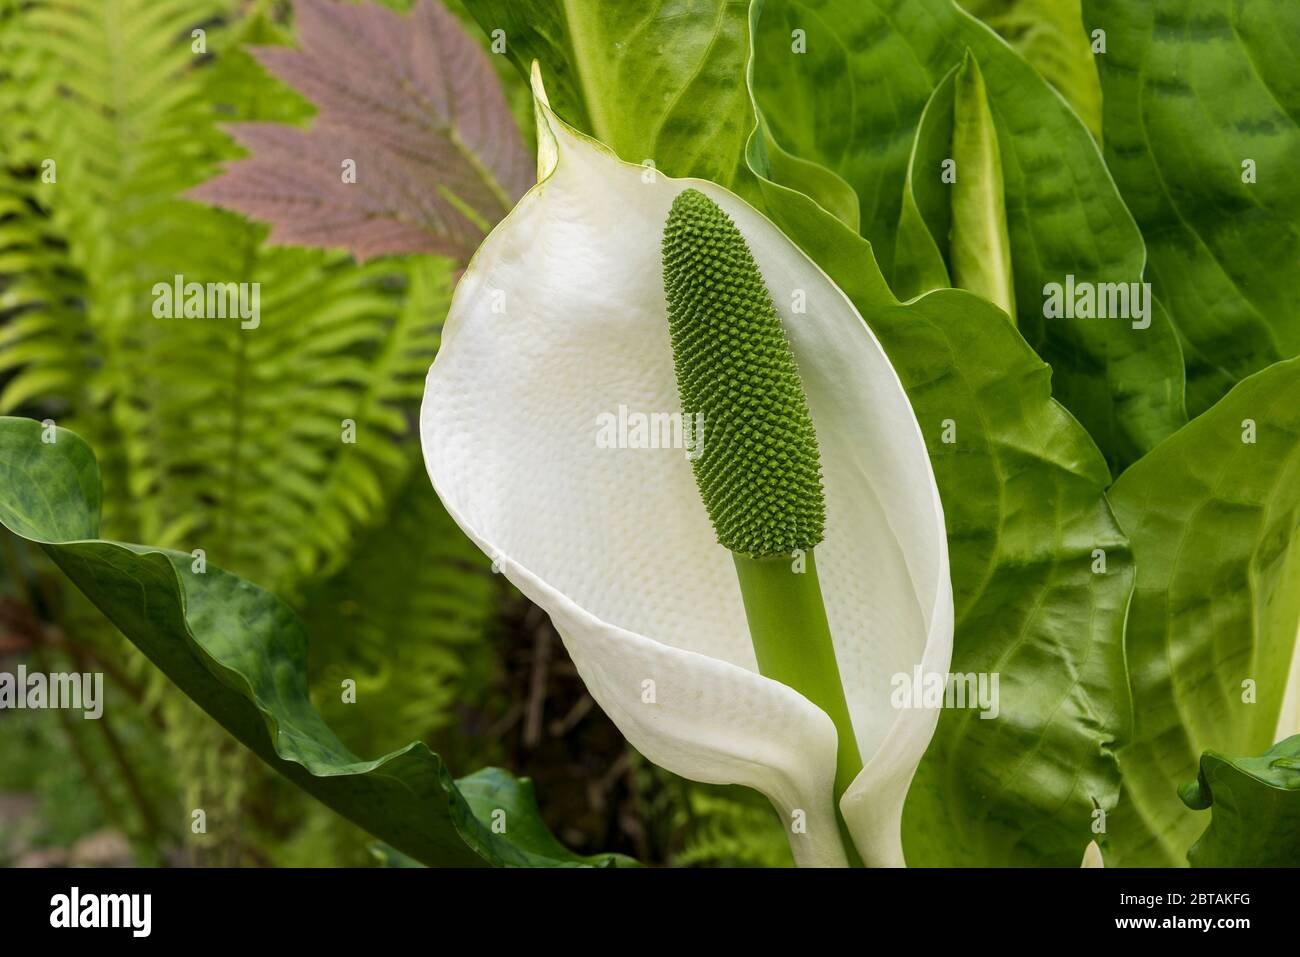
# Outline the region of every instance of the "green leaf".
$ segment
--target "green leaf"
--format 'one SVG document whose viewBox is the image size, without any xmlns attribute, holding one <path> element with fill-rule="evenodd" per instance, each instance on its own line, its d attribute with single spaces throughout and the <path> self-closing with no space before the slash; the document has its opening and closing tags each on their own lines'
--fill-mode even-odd
<svg viewBox="0 0 1300 957">
<path fill-rule="evenodd" d="M 1300 84 L 1294 43 L 1300 35 L 1300 4 L 1265 0 L 1086 0 L 1083 13 L 1089 28 L 1106 31 L 1106 54 L 1097 58 L 1103 87 L 1106 160 L 1147 241 L 1154 292 L 1168 305 L 1183 342 L 1187 366 L 1189 413 L 1199 415 L 1241 378 L 1300 351 L 1300 196 L 1293 169 L 1300 150 Z M 1254 163 L 1256 182 L 1243 182 L 1245 161 Z"/>
<path fill-rule="evenodd" d="M 1125 641 L 1136 711 L 1133 738 L 1120 753 L 1125 797 L 1109 822 L 1116 862 L 1132 866 L 1177 866 L 1202 825 L 1178 800 L 1177 788 L 1195 776 L 1201 753 L 1257 754 L 1294 728 L 1278 728 L 1300 617 L 1300 360 L 1289 360 L 1241 381 L 1226 397 L 1121 475 L 1109 496 L 1121 525 L 1131 539 L 1139 573 Z"/>
<path fill-rule="evenodd" d="M 859 203 L 854 189 L 836 174 L 815 163 L 804 160 L 790 153 L 774 140 L 759 116 L 760 126 L 749 142 L 748 149 L 753 150 L 753 157 L 748 164 L 750 173 L 756 169 L 766 170 L 770 178 L 804 194 L 855 232 L 859 226 Z"/>
<path fill-rule="evenodd" d="M 522 862 L 532 866 L 554 866 L 554 861 L 583 861 L 599 866 L 626 866 L 634 862 L 617 855 L 602 855 L 590 858 L 578 858 L 560 844 L 542 821 L 532 780 L 517 778 L 500 768 L 485 768 L 457 781 L 457 786 L 478 820 L 508 822 L 511 843 L 526 859 Z M 374 842 L 369 849 L 381 866 L 391 868 L 421 867 L 418 861 L 381 842 Z"/>
<path fill-rule="evenodd" d="M 927 866 L 1075 866 L 1088 839 L 1093 809 L 1113 807 L 1118 797 L 1118 770 L 1113 752 L 1126 731 L 1126 674 L 1121 650 L 1124 621 L 1134 574 L 1127 543 L 1103 498 L 1109 475 L 1099 452 L 1077 423 L 1049 395 L 1049 371 L 1020 340 L 999 311 L 961 291 L 934 292 L 887 317 L 878 310 L 866 313 L 902 378 L 924 429 L 945 509 L 957 616 L 951 672 L 999 675 L 1000 707 L 995 720 L 985 720 L 976 709 L 946 709 L 909 794 L 903 837 L 909 864 Z M 944 420 L 956 424 L 956 442 L 941 440 Z"/>
<path fill-rule="evenodd" d="M 485 768 L 457 780 L 457 786 L 472 810 L 476 819 L 490 824 L 496 821 L 508 822 L 509 845 L 517 858 L 511 862 L 533 866 L 554 866 L 554 862 L 583 863 L 599 866 L 626 866 L 635 863 L 620 855 L 606 854 L 585 858 L 574 855 L 557 840 L 543 822 L 532 780 L 517 778 L 500 768 Z"/>
<path fill-rule="evenodd" d="M 382 842 L 372 842 L 367 848 L 380 867 L 387 868 L 418 868 L 423 866 L 418 861 Z"/>
<path fill-rule="evenodd" d="M 1146 260 L 1141 236 L 1110 178 L 1094 140 L 1075 114 L 1032 68 L 985 27 L 948 0 L 911 0 L 907 5 L 874 0 L 768 0 L 757 19 L 752 72 L 756 98 L 773 136 L 793 154 L 829 168 L 854 188 L 861 202 L 861 233 L 871 242 L 887 279 L 898 282 L 896 242 L 913 135 L 932 92 L 969 49 L 979 61 L 999 142 L 1020 331 L 1052 369 L 1054 394 L 1089 430 L 1114 468 L 1129 463 L 1183 423 L 1183 368 L 1177 337 L 1163 314 L 1153 309 L 1148 329 L 1121 319 L 1049 319 L 1044 316 L 1044 285 L 1074 276 L 1077 282 L 1139 282 Z M 791 50 L 794 30 L 806 33 L 806 53 Z"/>
<path fill-rule="evenodd" d="M 736 189 L 747 176 L 743 163 L 744 144 L 753 126 L 743 68 L 748 49 L 747 4 L 733 0 L 685 4 L 663 0 L 621 4 L 599 0 L 545 0 L 524 4 L 503 0 L 466 0 L 465 4 L 487 34 L 503 30 L 507 52 L 525 78 L 534 59 L 541 63 L 552 107 L 571 124 L 595 136 L 630 163 L 650 162 L 671 176 L 698 176 Z"/>
<path fill-rule="evenodd" d="M 1184 803 L 1193 810 L 1213 809 L 1208 827 L 1188 852 L 1188 860 L 1195 867 L 1294 867 L 1300 865 L 1300 735 L 1294 735 L 1271 748 L 1258 758 L 1230 758 L 1212 751 L 1202 755 L 1197 780 L 1179 791 Z"/>
<path fill-rule="evenodd" d="M 952 208 L 950 255 L 954 285 L 971 291 L 1002 308 L 1014 321 L 1016 314 L 1010 243 L 1007 229 L 1002 167 L 996 132 L 990 111 L 984 82 L 976 59 L 968 51 L 955 75 L 952 141 L 952 154 L 958 174 L 951 190 Z"/>
<path fill-rule="evenodd" d="M 455 782 L 441 760 L 422 743 L 413 743 L 373 761 L 362 761 L 345 748 L 309 703 L 306 679 L 307 640 L 291 611 L 275 596 L 214 566 L 197 573 L 192 555 L 97 539 L 101 490 L 93 452 L 76 434 L 25 419 L 0 418 L 0 525 L 40 545 L 92 602 L 160 669 L 214 719 L 271 766 L 331 808 L 405 854 L 429 865 L 613 865 L 629 862 L 613 854 L 581 859 L 545 837 L 529 785 L 495 769 Z M 484 777 L 496 786 L 485 792 Z"/>
<path fill-rule="evenodd" d="M 1126 679 L 1122 650 L 1124 620 L 1133 581 L 1132 559 L 1103 495 L 1110 478 L 1104 461 L 1088 435 L 1050 395 L 1048 370 L 997 308 L 965 291 L 944 289 L 903 305 L 893 298 L 872 258 L 870 245 L 805 196 L 768 180 L 759 180 L 768 214 L 844 289 L 877 335 L 907 390 L 926 439 L 945 509 L 956 615 L 952 672 L 999 672 L 1000 710 L 997 720 L 983 720 L 975 710 L 945 709 L 910 792 L 903 822 L 906 859 L 913 866 L 1076 866 L 1089 839 L 1093 808 L 1114 808 L 1120 779 L 1113 751 L 1127 729 Z M 1096 573 L 1096 548 L 1105 551 L 1105 571 Z M 947 424 L 955 427 L 955 442 L 943 441 Z"/>
<path fill-rule="evenodd" d="M 960 0 L 961 6 L 995 30 L 1018 52 L 1062 95 L 1099 142 L 1102 134 L 1102 91 L 1088 36 L 1083 27 L 1080 0 Z"/>
<path fill-rule="evenodd" d="M 893 285 L 901 299 L 909 299 L 928 291 L 952 287 L 948 265 L 948 239 L 952 225 L 952 191 L 933 171 L 942 170 L 943 161 L 952 157 L 952 143 L 954 100 L 954 78 L 958 68 L 954 67 L 936 86 L 919 119 L 908 163 L 895 247 L 895 268 Z"/>
<path fill-rule="evenodd" d="M 1110 474 L 1093 440 L 1050 395 L 1050 371 L 994 306 L 962 290 L 942 290 L 899 305 L 874 261 L 872 245 L 808 197 L 765 176 L 759 130 L 747 150 L 767 214 L 847 293 L 883 344 L 908 393 L 925 436 L 945 509 L 956 616 L 952 672 L 1000 674 L 999 719 L 984 720 L 973 710 L 946 709 L 910 791 L 903 824 L 906 859 L 913 866 L 1077 866 L 1096 808 L 1113 809 L 1120 791 L 1115 752 L 1127 732 L 1127 679 L 1122 649 L 1124 622 L 1135 575 L 1128 547 L 1104 497 Z M 954 442 L 944 441 L 947 426 L 955 427 Z M 1034 774 L 1025 773 L 1027 757 L 1034 762 Z"/>
</svg>

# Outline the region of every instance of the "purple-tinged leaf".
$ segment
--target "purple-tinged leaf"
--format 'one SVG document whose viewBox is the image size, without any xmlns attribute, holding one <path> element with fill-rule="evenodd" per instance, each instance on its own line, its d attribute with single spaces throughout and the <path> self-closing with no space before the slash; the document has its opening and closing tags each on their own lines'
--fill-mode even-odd
<svg viewBox="0 0 1300 957">
<path fill-rule="evenodd" d="M 221 175 L 189 192 L 190 197 L 272 223 L 271 243 L 346 248 L 360 259 L 391 253 L 431 252 L 466 262 L 486 234 L 532 183 L 532 164 L 487 57 L 451 14 L 433 0 L 421 0 L 408 18 L 376 5 L 349 6 L 329 0 L 298 0 L 294 3 L 301 48 L 262 47 L 253 51 L 267 68 L 312 101 L 318 112 L 311 129 L 264 123 L 233 123 L 228 130 L 252 155 L 231 163 Z"/>
</svg>

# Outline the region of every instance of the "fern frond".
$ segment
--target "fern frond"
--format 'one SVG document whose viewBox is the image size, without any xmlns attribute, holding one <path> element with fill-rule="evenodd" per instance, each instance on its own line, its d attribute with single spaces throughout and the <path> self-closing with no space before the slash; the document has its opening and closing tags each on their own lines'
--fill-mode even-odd
<svg viewBox="0 0 1300 957">
<path fill-rule="evenodd" d="M 67 62 L 86 68 L 87 75 L 41 93 L 59 108 L 32 115 L 28 153 L 56 157 L 57 177 L 42 208 L 4 220 L 14 266 L 28 269 L 4 291 L 26 310 L 6 324 L 2 366 L 20 371 L 9 385 L 12 399 L 56 401 L 95 423 L 126 493 L 105 516 L 112 534 L 186 549 L 203 548 L 211 560 L 285 592 L 345 556 L 354 529 L 381 513 L 389 490 L 401 481 L 422 374 L 434 352 L 451 276 L 445 264 L 429 259 L 355 266 L 342 254 L 262 247 L 265 231 L 234 216 L 175 198 L 231 153 L 218 121 L 301 119 L 306 104 L 262 72 L 240 45 L 284 39 L 262 17 L 211 33 L 209 62 L 189 50 L 190 27 L 210 22 L 220 3 L 52 0 L 26 7 L 8 41 L 34 69 Z M 185 281 L 258 284 L 263 321 L 252 330 L 231 319 L 156 319 L 152 314 L 153 288 L 180 275 Z M 64 238 L 70 286 L 61 299 L 34 271 L 46 256 L 40 229 Z M 81 316 L 55 315 L 53 304 L 80 305 Z M 356 444 L 343 442 L 344 420 L 355 422 Z"/>
<path fill-rule="evenodd" d="M 233 20 L 234 0 L 0 0 L 0 400 L 73 422 L 96 442 L 106 480 L 105 526 L 112 537 L 193 550 L 306 606 L 321 701 L 358 745 L 379 747 L 437 732 L 485 682 L 498 583 L 441 508 L 422 471 L 415 425 L 425 372 L 437 349 L 454 266 L 436 257 L 380 258 L 359 267 L 345 254 L 264 246 L 265 227 L 178 197 L 235 153 L 221 126 L 228 121 L 297 122 L 311 110 L 302 99 L 266 74 L 244 47 L 285 41 L 282 33 L 262 16 Z M 207 807 L 213 850 L 239 826 L 240 800 L 257 781 L 223 733 L 138 660 L 131 669 L 146 687 L 146 707 L 162 712 L 185 808 Z M 153 288 L 179 275 L 189 282 L 259 283 L 260 323 L 244 330 L 237 319 L 155 318 Z M 342 705 L 337 690 L 345 676 L 358 680 L 358 705 Z M 208 30 L 206 55 L 190 52 L 190 30 Z M 43 160 L 54 159 L 55 182 L 41 181 Z M 344 419 L 355 423 L 355 443 L 344 442 Z"/>
<path fill-rule="evenodd" d="M 0 142 L 0 414 L 7 414 L 49 394 L 76 394 L 88 373 L 90 357 L 84 351 L 82 317 L 77 305 L 83 292 L 79 276 L 67 260 L 67 252 L 42 202 L 53 186 L 42 181 L 42 164 L 52 158 L 40 148 L 35 128 L 37 112 L 49 104 L 54 88 L 52 77 L 40 69 L 40 57 L 22 42 L 21 5 L 15 0 L 0 2 Z"/>
<path fill-rule="evenodd" d="M 756 793 L 737 787 L 722 787 L 688 784 L 686 794 L 690 824 L 684 849 L 674 856 L 673 866 L 771 867 L 793 867 L 793 859 L 780 821 L 767 801 Z"/>
<path fill-rule="evenodd" d="M 222 148 L 220 135 L 199 121 L 209 109 L 202 96 L 201 67 L 188 42 L 190 27 L 211 21 L 225 6 L 217 0 L 152 2 L 148 0 L 41 0 L 12 6 L 4 35 L 7 57 L 32 82 L 20 104 L 5 103 L 19 144 L 18 157 L 28 165 L 26 201 L 45 235 L 56 236 L 62 255 L 47 255 L 54 242 L 47 241 L 15 287 L 26 292 L 18 305 L 35 317 L 22 323 L 30 348 L 7 361 L 22 368 L 10 383 L 5 403 L 42 401 L 66 408 L 106 456 L 103 466 L 111 482 L 128 480 L 135 446 L 124 441 L 130 427 L 131 387 L 146 359 L 153 328 L 148 323 L 148 289 L 189 241 L 192 221 L 176 212 L 184 206 L 173 197 L 211 164 L 195 161 Z M 126 533 L 139 526 L 136 500 L 110 501 L 106 521 Z M 49 346 L 60 338 L 67 347 L 61 358 Z M 66 282 L 50 284 L 50 269 Z M 40 257 L 58 265 L 41 269 Z"/>
</svg>

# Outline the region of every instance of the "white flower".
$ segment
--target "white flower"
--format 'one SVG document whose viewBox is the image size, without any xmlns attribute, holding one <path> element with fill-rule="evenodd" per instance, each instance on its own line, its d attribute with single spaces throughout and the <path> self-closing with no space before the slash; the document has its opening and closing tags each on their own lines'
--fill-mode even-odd
<svg viewBox="0 0 1300 957">
<path fill-rule="evenodd" d="M 535 66 L 540 181 L 484 241 L 455 290 L 439 353 L 429 373 L 420 427 L 429 475 L 451 516 L 522 592 L 549 613 L 589 691 L 634 747 L 657 765 L 696 781 L 747 785 L 767 795 L 783 818 L 798 864 L 836 866 L 846 862 L 833 811 L 836 729 L 825 713 L 791 688 L 758 674 L 731 555 L 717 543 L 683 448 L 611 448 L 597 436 L 613 419 L 679 412 L 662 280 L 660 237 L 672 200 L 683 188 L 699 188 L 721 206 L 742 230 L 769 287 L 798 362 L 821 449 L 828 527 L 816 554 L 834 643 L 864 767 L 841 800 L 841 811 L 865 864 L 902 866 L 900 823 L 907 788 L 935 727 L 937 710 L 892 708 L 891 679 L 914 670 L 947 674 L 951 652 L 953 613 L 943 513 L 921 433 L 899 380 L 867 325 L 839 289 L 768 220 L 730 192 L 706 181 L 673 179 L 618 159 L 559 120 L 549 109 Z M 625 445 L 646 444 L 634 433 Z"/>
</svg>

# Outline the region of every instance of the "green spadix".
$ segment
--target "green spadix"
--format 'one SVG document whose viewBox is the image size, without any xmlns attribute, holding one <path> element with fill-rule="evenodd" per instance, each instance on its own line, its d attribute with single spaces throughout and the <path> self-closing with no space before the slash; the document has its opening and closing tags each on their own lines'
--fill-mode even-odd
<svg viewBox="0 0 1300 957">
<path fill-rule="evenodd" d="M 726 213 L 702 193 L 691 188 L 677 195 L 664 231 L 663 250 L 665 286 L 676 376 L 684 411 L 702 415 L 711 448 L 692 463 L 698 487 L 720 543 L 735 553 L 761 558 L 811 549 L 823 539 L 825 516 L 819 450 L 795 360 L 762 277 L 743 238 Z"/>
<path fill-rule="evenodd" d="M 838 668 L 812 550 L 823 539 L 826 516 L 819 448 L 796 362 L 765 282 L 739 229 L 719 206 L 698 190 L 688 189 L 675 197 L 663 234 L 664 281 L 676 379 L 684 413 L 702 416 L 707 442 L 692 464 L 696 482 L 720 544 L 732 550 L 759 672 L 799 691 L 829 714 L 838 732 L 836 796 L 841 795 L 862 767 Z"/>
</svg>

